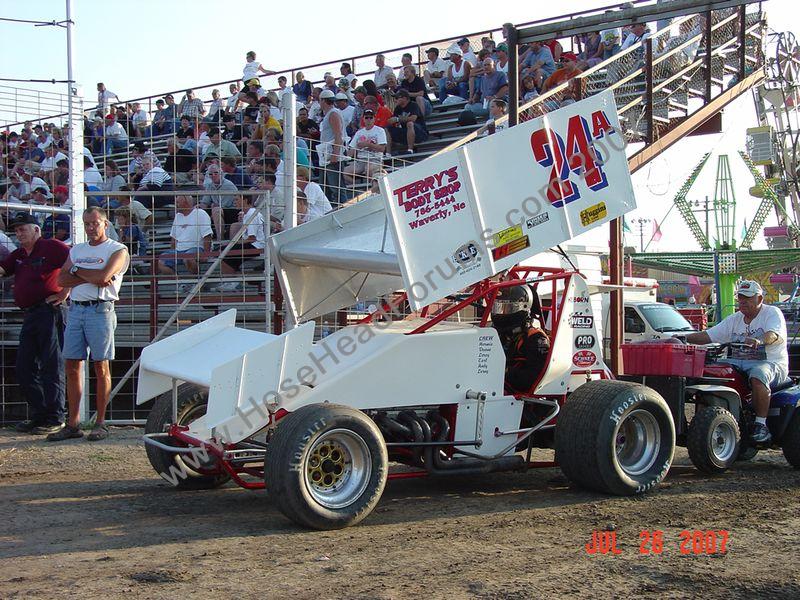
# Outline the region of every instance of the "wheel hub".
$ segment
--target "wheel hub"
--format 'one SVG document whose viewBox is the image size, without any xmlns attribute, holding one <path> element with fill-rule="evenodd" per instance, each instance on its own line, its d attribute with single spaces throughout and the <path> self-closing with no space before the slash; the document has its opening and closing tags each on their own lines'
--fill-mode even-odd
<svg viewBox="0 0 800 600">
<path fill-rule="evenodd" d="M 736 448 L 736 434 L 732 427 L 726 423 L 720 423 L 714 429 L 711 435 L 711 449 L 717 459 L 723 462 L 726 462 L 731 459 Z"/>
<path fill-rule="evenodd" d="M 343 428 L 323 433 L 313 444 L 308 453 L 304 470 L 306 487 L 309 493 L 317 503 L 332 509 L 343 508 L 357 501 L 368 485 L 371 474 L 371 454 L 364 439 L 355 432 Z"/>
<path fill-rule="evenodd" d="M 659 426 L 654 416 L 648 411 L 641 409 L 637 409 L 628 414 L 619 424 L 615 437 L 615 452 L 619 465 L 628 475 L 633 476 L 639 475 L 648 471 L 654 463 L 657 457 L 661 442 L 661 435 Z"/>
</svg>

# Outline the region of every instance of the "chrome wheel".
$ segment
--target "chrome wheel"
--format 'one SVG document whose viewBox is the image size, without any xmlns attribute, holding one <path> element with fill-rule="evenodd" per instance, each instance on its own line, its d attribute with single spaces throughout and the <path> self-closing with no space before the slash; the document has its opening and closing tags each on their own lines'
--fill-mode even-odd
<svg viewBox="0 0 800 600">
<path fill-rule="evenodd" d="M 615 450 L 618 464 L 628 476 L 637 476 L 648 471 L 654 464 L 658 455 L 661 444 L 661 435 L 658 422 L 651 412 L 641 409 L 631 411 L 619 424 L 615 432 Z"/>
<path fill-rule="evenodd" d="M 336 429 L 324 433 L 315 442 L 307 453 L 304 468 L 304 479 L 305 487 L 316 502 L 329 509 L 341 509 L 353 503 L 363 494 L 369 483 L 372 470 L 372 459 L 368 446 L 361 436 L 352 431 L 344 429 Z"/>
<path fill-rule="evenodd" d="M 737 433 L 729 423 L 721 422 L 716 426 L 712 432 L 710 441 L 711 451 L 716 459 L 724 463 L 731 460 L 737 448 Z"/>
</svg>

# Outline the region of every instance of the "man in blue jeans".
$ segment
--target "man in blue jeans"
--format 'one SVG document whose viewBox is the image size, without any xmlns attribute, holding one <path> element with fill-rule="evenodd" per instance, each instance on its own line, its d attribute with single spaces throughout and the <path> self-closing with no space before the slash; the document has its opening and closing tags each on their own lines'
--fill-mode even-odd
<svg viewBox="0 0 800 600">
<path fill-rule="evenodd" d="M 0 262 L 0 276 L 14 276 L 14 303 L 25 312 L 17 353 L 17 382 L 29 406 L 29 419 L 17 424 L 16 431 L 41 435 L 55 433 L 64 428 L 64 379 L 62 367 L 63 320 L 60 306 L 69 294 L 69 290 L 57 284 L 58 273 L 68 257 L 69 249 L 64 243 L 55 239 L 44 239 L 35 218 L 31 214 L 21 213 L 10 225 L 14 230 L 20 247 L 9 254 Z"/>
<path fill-rule="evenodd" d="M 58 284 L 71 289 L 70 304 L 65 333 L 63 354 L 66 362 L 67 396 L 69 411 L 68 423 L 63 429 L 48 436 L 48 441 L 59 441 L 81 437 L 79 408 L 83 390 L 83 362 L 90 357 L 93 361 L 96 380 L 96 419 L 94 427 L 87 439 L 93 441 L 105 439 L 110 434 L 104 420 L 111 388 L 110 362 L 114 357 L 114 332 L 116 325 L 114 302 L 118 300 L 123 275 L 129 265 L 129 253 L 124 245 L 107 237 L 106 230 L 108 224 L 106 212 L 101 208 L 91 207 L 83 212 L 83 221 L 87 242 L 73 246 L 58 276 Z"/>
</svg>

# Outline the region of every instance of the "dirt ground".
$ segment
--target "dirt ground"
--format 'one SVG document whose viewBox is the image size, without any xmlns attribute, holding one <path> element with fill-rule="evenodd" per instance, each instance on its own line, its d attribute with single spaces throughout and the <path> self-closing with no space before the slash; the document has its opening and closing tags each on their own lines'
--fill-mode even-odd
<svg viewBox="0 0 800 600">
<path fill-rule="evenodd" d="M 79 439 L 56 445 L 0 429 L 0 598 L 107 597 L 152 598 L 449 598 L 655 597 L 672 598 L 799 598 L 800 582 L 795 558 L 800 554 L 800 472 L 789 468 L 780 452 L 768 452 L 720 477 L 703 476 L 692 468 L 684 450 L 679 448 L 675 465 L 659 490 L 641 499 L 607 497 L 571 488 L 557 469 L 540 469 L 521 474 L 497 474 L 475 478 L 423 479 L 390 482 L 377 510 L 358 527 L 330 533 L 299 530 L 274 509 L 266 492 L 243 491 L 231 485 L 215 491 L 175 492 L 150 469 L 137 429 L 114 429 L 111 440 L 93 444 Z M 728 530 L 727 553 L 682 555 L 679 548 L 682 530 Z M 621 554 L 589 555 L 585 547 L 594 530 L 614 530 Z M 645 555 L 640 553 L 641 530 L 664 531 L 663 553 Z"/>
</svg>

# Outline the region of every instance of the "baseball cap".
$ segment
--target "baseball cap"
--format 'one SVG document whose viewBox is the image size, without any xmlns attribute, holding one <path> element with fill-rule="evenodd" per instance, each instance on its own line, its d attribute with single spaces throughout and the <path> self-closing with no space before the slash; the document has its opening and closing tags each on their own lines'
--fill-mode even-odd
<svg viewBox="0 0 800 600">
<path fill-rule="evenodd" d="M 166 102 L 162 99 L 157 99 L 155 102 L 155 104 L 163 104 Z"/>
<path fill-rule="evenodd" d="M 348 95 L 342 92 L 340 92 L 335 94 L 335 99 L 338 100 L 349 100 L 349 99 Z"/>
<path fill-rule="evenodd" d="M 57 194 L 63 194 L 68 195 L 69 191 L 67 187 L 63 185 L 59 185 L 54 188 L 54 193 Z"/>
<path fill-rule="evenodd" d="M 10 224 L 10 228 L 13 230 L 16 226 L 29 224 L 38 225 L 38 222 L 32 214 L 28 213 L 19 213 L 15 217 Z"/>
<path fill-rule="evenodd" d="M 53 197 L 53 195 L 47 188 L 39 186 L 32 191 L 37 192 L 38 192 L 44 195 L 48 199 Z"/>
<path fill-rule="evenodd" d="M 107 121 L 112 121 L 115 119 L 115 115 L 114 114 L 110 114 L 105 117 L 106 122 Z"/>
<path fill-rule="evenodd" d="M 737 288 L 737 295 L 742 295 L 748 297 L 752 297 L 758 295 L 763 295 L 764 292 L 763 289 L 757 281 L 749 280 L 743 280 L 738 283 Z"/>
<path fill-rule="evenodd" d="M 435 47 L 431 47 L 426 50 L 426 53 L 431 53 L 431 52 L 439 54 L 439 49 Z"/>
<path fill-rule="evenodd" d="M 373 116 L 375 115 L 375 112 L 371 109 L 367 109 L 363 111 L 363 115 L 366 116 L 368 115 Z"/>
<path fill-rule="evenodd" d="M 506 44 L 504 43 L 500 43 L 496 48 L 496 50 L 501 51 L 508 53 L 508 48 Z"/>
<path fill-rule="evenodd" d="M 562 61 L 577 61 L 577 57 L 574 53 L 570 52 L 563 52 L 561 56 Z"/>
<path fill-rule="evenodd" d="M 453 45 L 447 51 L 448 55 L 455 55 L 464 57 L 463 56 L 463 52 L 457 45 Z"/>
<path fill-rule="evenodd" d="M 327 89 L 326 89 L 321 92 L 320 93 L 319 98 L 322 99 L 330 99 L 335 97 L 335 95 L 331 90 Z"/>
<path fill-rule="evenodd" d="M 469 42 L 468 38 L 464 37 L 457 41 L 457 44 L 460 45 L 465 43 L 469 43 Z"/>
</svg>

